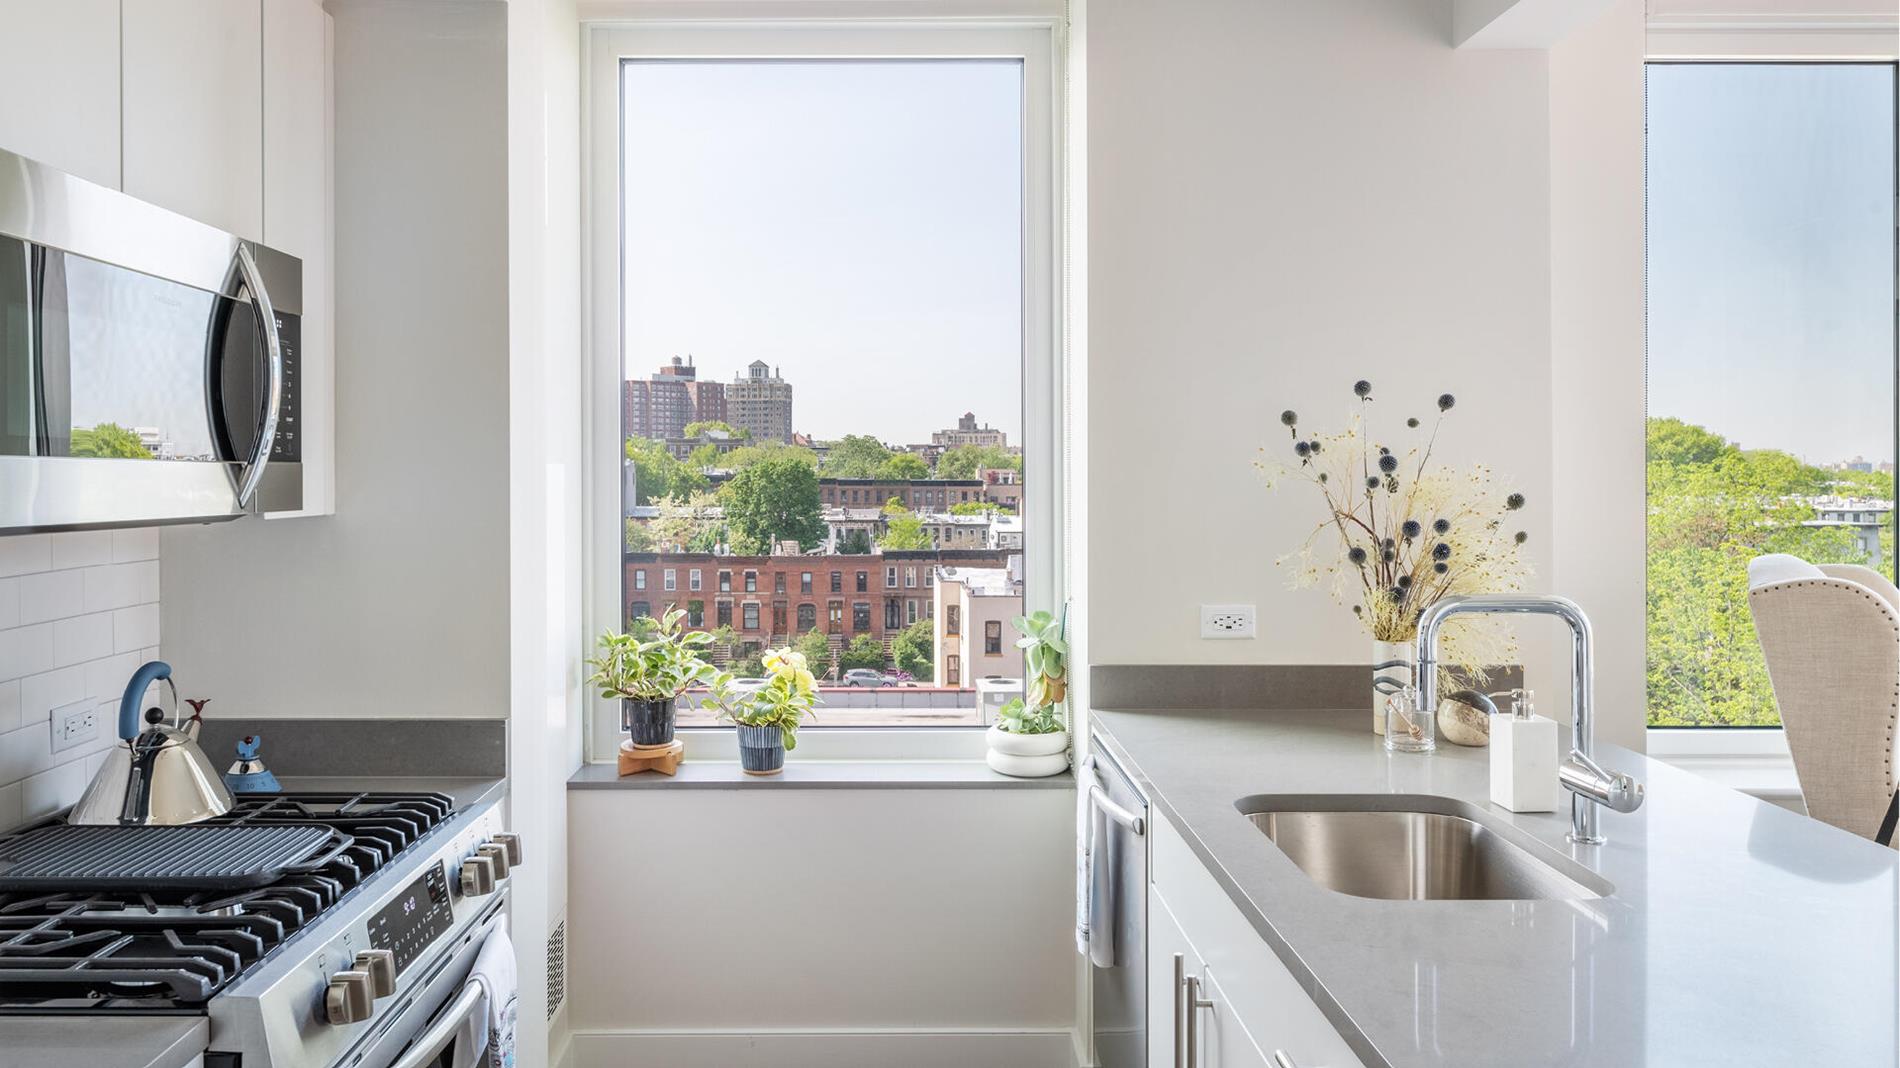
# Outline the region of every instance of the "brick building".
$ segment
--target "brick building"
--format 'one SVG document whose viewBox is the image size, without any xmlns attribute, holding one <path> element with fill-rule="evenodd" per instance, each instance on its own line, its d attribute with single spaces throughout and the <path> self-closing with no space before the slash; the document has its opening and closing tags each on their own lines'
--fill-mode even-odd
<svg viewBox="0 0 1900 1068">
<path fill-rule="evenodd" d="M 695 366 L 689 361 L 676 356 L 647 379 L 625 381 L 623 395 L 623 432 L 628 435 L 659 440 L 681 438 L 688 423 L 711 420 L 725 421 L 726 406 L 722 383 L 698 382 Z"/>
<path fill-rule="evenodd" d="M 828 507 L 881 507 L 894 497 L 914 512 L 946 511 L 954 504 L 984 501 L 984 483 L 977 479 L 957 480 L 941 479 L 898 480 L 821 478 L 819 482 L 821 505 Z"/>
<path fill-rule="evenodd" d="M 865 633 L 886 645 L 904 626 L 932 617 L 936 568 L 993 569 L 1006 567 L 1009 554 L 986 550 L 930 550 L 854 555 L 741 556 L 682 553 L 625 553 L 623 591 L 627 618 L 658 614 L 673 604 L 686 610 L 688 626 L 705 631 L 728 624 L 738 632 L 742 645 L 752 651 L 783 645 L 814 628 L 829 637 L 835 649 Z"/>
<path fill-rule="evenodd" d="M 726 421 L 738 429 L 749 431 L 753 440 L 789 442 L 793 440 L 793 388 L 772 367 L 761 360 L 754 360 L 725 390 Z"/>
<path fill-rule="evenodd" d="M 941 449 L 972 446 L 1007 448 L 1005 432 L 984 425 L 979 426 L 973 413 L 967 412 L 960 417 L 957 428 L 932 432 L 932 444 Z"/>
</svg>

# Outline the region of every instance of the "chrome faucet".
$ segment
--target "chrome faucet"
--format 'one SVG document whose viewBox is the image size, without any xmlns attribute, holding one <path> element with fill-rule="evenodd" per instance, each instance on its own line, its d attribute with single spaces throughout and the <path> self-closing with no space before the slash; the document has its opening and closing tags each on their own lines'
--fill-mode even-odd
<svg viewBox="0 0 1900 1068">
<path fill-rule="evenodd" d="M 1557 616 L 1569 625 L 1573 640 L 1572 751 L 1559 768 L 1559 782 L 1573 794 L 1569 840 L 1584 844 L 1600 844 L 1605 840 L 1598 830 L 1598 805 L 1629 813 L 1642 806 L 1645 788 L 1628 774 L 1608 772 L 1593 760 L 1593 660 L 1591 624 L 1581 608 L 1571 600 L 1556 596 L 1516 595 L 1447 596 L 1423 611 L 1417 627 L 1417 682 L 1414 707 L 1422 715 L 1435 715 L 1438 701 L 1437 659 L 1439 632 L 1450 618 L 1464 614 L 1529 614 Z"/>
</svg>

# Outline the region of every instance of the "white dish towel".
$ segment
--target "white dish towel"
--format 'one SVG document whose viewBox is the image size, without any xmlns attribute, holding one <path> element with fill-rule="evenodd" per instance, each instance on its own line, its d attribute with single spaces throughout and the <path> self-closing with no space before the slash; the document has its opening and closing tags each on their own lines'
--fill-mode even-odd
<svg viewBox="0 0 1900 1068">
<path fill-rule="evenodd" d="M 470 975 L 470 981 L 479 983 L 484 989 L 486 1010 L 477 1016 L 471 1048 L 474 1052 L 473 1064 L 479 1068 L 514 1068 L 516 1061 L 516 1029 L 518 986 L 514 952 L 504 918 L 486 940 L 478 955 Z"/>
<path fill-rule="evenodd" d="M 1109 833 L 1107 816 L 1091 802 L 1091 790 L 1101 785 L 1094 761 L 1091 757 L 1077 771 L 1076 851 L 1077 868 L 1076 938 L 1078 952 L 1099 968 L 1115 967 L 1114 916 L 1113 839 Z"/>
</svg>

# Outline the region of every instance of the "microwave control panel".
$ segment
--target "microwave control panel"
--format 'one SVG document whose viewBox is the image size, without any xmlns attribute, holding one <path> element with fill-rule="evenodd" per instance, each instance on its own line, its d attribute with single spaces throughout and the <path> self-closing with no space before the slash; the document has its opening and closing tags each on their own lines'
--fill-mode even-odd
<svg viewBox="0 0 1900 1068">
<path fill-rule="evenodd" d="M 301 321 L 299 316 L 278 312 L 276 317 L 283 368 L 283 386 L 281 395 L 279 421 L 271 453 L 272 462 L 300 463 L 303 432 L 300 406 L 301 378 L 299 354 L 301 346 Z"/>
</svg>

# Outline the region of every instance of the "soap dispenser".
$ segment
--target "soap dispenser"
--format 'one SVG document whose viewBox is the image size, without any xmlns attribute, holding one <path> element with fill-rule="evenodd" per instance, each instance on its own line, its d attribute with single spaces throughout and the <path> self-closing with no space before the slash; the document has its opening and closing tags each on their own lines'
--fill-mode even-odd
<svg viewBox="0 0 1900 1068">
<path fill-rule="evenodd" d="M 1534 714 L 1532 691 L 1512 690 L 1509 712 L 1494 717 L 1490 730 L 1489 750 L 1490 798 L 1493 803 L 1515 812 L 1551 812 L 1556 810 L 1558 795 L 1558 723 Z"/>
</svg>

